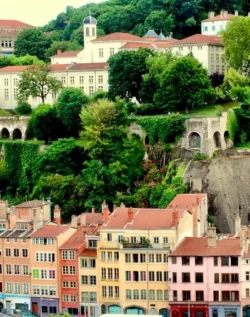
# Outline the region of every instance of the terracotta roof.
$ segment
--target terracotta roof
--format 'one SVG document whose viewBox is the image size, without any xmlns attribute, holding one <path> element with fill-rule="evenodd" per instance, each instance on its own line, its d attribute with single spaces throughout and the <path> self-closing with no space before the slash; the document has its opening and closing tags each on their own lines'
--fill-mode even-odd
<svg viewBox="0 0 250 317">
<path fill-rule="evenodd" d="M 233 14 L 225 14 L 225 15 L 224 17 L 221 13 L 220 15 L 215 16 L 212 18 L 205 19 L 200 22 L 206 22 L 221 21 L 226 21 L 231 19 L 236 16 Z"/>
<path fill-rule="evenodd" d="M 101 224 L 103 223 L 103 217 L 102 213 L 98 213 L 96 212 L 92 213 L 88 213 L 86 212 L 81 215 L 85 216 L 86 225 Z M 80 214 L 77 218 L 77 222 L 80 223 L 80 220 L 81 216 Z"/>
<path fill-rule="evenodd" d="M 194 202 L 199 204 L 200 203 L 202 199 L 207 198 L 207 194 L 205 193 L 203 194 L 179 194 L 172 200 L 168 206 L 168 207 L 172 208 L 174 207 L 186 209 L 190 211 L 192 210 L 192 206 Z"/>
<path fill-rule="evenodd" d="M 232 256 L 241 255 L 240 239 L 236 238 L 229 238 L 217 240 L 217 247 L 208 247 L 207 242 L 208 238 L 202 238 L 186 237 L 173 252 L 170 253 L 169 256 Z"/>
<path fill-rule="evenodd" d="M 129 42 L 125 44 L 119 49 L 133 49 L 146 48 L 151 49 L 155 48 L 150 44 L 152 43 L 143 43 L 133 42 Z"/>
<path fill-rule="evenodd" d="M 33 233 L 31 235 L 32 239 L 33 237 L 42 238 L 55 238 L 61 234 L 69 229 L 69 226 L 57 225 L 46 225 L 44 226 Z"/>
<path fill-rule="evenodd" d="M 108 67 L 108 63 L 77 63 L 75 64 L 74 64 L 68 69 L 73 70 L 77 70 L 75 71 L 82 70 L 99 69 L 107 69 Z"/>
<path fill-rule="evenodd" d="M 186 210 L 176 209 L 177 210 L 171 209 L 144 209 L 134 208 L 118 207 L 110 216 L 110 218 L 107 224 L 103 224 L 101 229 L 129 229 L 134 230 L 132 229 L 139 230 L 137 229 L 146 230 L 169 229 L 174 227 L 173 214 L 175 212 L 177 212 L 178 223 L 183 216 Z M 128 213 L 129 209 L 133 210 L 133 218 L 132 222 L 128 222 Z"/>
<path fill-rule="evenodd" d="M 206 35 L 200 34 L 196 34 L 191 36 L 178 41 L 178 42 L 171 44 L 174 46 L 182 45 L 187 44 L 221 44 L 221 38 L 220 36 Z"/>
<path fill-rule="evenodd" d="M 0 68 L 0 72 L 9 73 L 9 72 L 18 73 L 22 72 L 28 68 L 28 66 L 8 66 L 6 67 Z"/>
<path fill-rule="evenodd" d="M 167 39 L 169 40 L 160 41 L 156 41 L 152 44 L 155 46 L 160 49 L 163 48 L 163 49 L 166 48 L 171 48 L 172 45 L 179 42 L 179 40 L 173 39 Z"/>
<path fill-rule="evenodd" d="M 97 255 L 97 250 L 95 249 L 85 249 L 80 255 L 80 256 L 91 257 L 96 257 Z"/>
<path fill-rule="evenodd" d="M 79 227 L 73 235 L 59 248 L 62 249 L 72 249 L 76 250 L 82 246 L 85 243 L 84 240 L 85 231 L 84 233 L 84 227 Z"/>
<path fill-rule="evenodd" d="M 106 41 L 135 41 L 144 42 L 148 42 L 147 40 L 135 35 L 128 33 L 114 32 L 116 33 L 110 33 L 112 34 L 105 35 L 94 40 L 91 42 Z"/>
<path fill-rule="evenodd" d="M 57 54 L 50 57 L 56 57 L 60 58 L 61 57 L 76 57 L 79 52 L 82 52 L 79 50 L 75 51 L 70 51 L 62 52 L 58 54 Z"/>
<path fill-rule="evenodd" d="M 34 200 L 30 201 L 24 202 L 15 206 L 15 207 L 20 208 L 31 208 L 40 207 L 44 205 L 48 205 L 48 202 L 39 200 Z"/>
<path fill-rule="evenodd" d="M 0 27 L 9 27 L 26 28 L 30 28 L 34 27 L 34 26 L 21 22 L 17 20 L 0 20 Z"/>
</svg>

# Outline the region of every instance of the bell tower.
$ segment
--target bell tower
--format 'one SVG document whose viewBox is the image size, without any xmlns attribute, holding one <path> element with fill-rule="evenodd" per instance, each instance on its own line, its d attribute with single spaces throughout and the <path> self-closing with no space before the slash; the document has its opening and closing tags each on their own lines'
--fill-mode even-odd
<svg viewBox="0 0 250 317">
<path fill-rule="evenodd" d="M 84 46 L 87 50 L 89 43 L 93 40 L 97 38 L 96 32 L 97 34 L 97 20 L 90 15 L 84 19 L 83 22 L 83 30 Z"/>
</svg>

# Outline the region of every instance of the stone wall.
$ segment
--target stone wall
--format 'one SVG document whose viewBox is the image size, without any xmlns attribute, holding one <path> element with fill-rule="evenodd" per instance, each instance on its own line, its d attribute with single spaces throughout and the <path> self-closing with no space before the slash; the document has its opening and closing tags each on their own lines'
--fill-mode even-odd
<svg viewBox="0 0 250 317">
<path fill-rule="evenodd" d="M 18 117 L 12 116 L 0 116 L 0 138 L 3 139 L 12 139 L 10 140 L 16 139 L 20 139 L 25 140 L 26 138 L 27 126 L 29 118 L 28 116 L 22 116 Z"/>
</svg>

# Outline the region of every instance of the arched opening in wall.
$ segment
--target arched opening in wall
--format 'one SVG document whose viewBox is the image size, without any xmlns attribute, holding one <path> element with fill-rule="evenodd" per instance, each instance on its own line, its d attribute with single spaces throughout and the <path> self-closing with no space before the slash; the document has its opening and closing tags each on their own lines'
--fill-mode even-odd
<svg viewBox="0 0 250 317">
<path fill-rule="evenodd" d="M 13 134 L 13 140 L 16 139 L 22 139 L 22 133 L 20 129 L 14 129 Z"/>
<path fill-rule="evenodd" d="M 130 315 L 145 315 L 145 310 L 143 308 L 135 306 L 130 306 L 132 307 L 128 307 L 126 308 L 124 313 Z"/>
<path fill-rule="evenodd" d="M 150 144 L 149 141 L 149 137 L 150 136 L 146 135 L 144 143 L 146 144 L 144 145 L 149 145 Z"/>
<path fill-rule="evenodd" d="M 250 305 L 246 305 L 248 306 L 244 306 L 243 309 L 243 316 L 246 317 L 250 317 Z"/>
<path fill-rule="evenodd" d="M 230 132 L 226 131 L 224 133 L 224 138 L 226 146 L 226 148 L 229 148 L 231 144 L 230 139 L 229 133 Z"/>
<path fill-rule="evenodd" d="M 86 36 L 89 36 L 89 27 L 86 27 Z"/>
<path fill-rule="evenodd" d="M 200 149 L 201 147 L 201 138 L 199 134 L 195 132 L 192 132 L 189 136 L 189 147 L 192 149 Z"/>
<path fill-rule="evenodd" d="M 103 303 L 101 306 L 101 312 L 102 314 L 106 314 L 106 307 Z"/>
<path fill-rule="evenodd" d="M 95 34 L 95 27 L 92 27 L 92 35 L 94 38 Z"/>
<path fill-rule="evenodd" d="M 9 129 L 3 128 L 1 132 L 1 139 L 9 139 L 10 135 L 9 131 L 7 130 Z"/>
<path fill-rule="evenodd" d="M 217 132 L 219 131 L 215 132 L 213 137 L 214 141 L 215 148 L 220 149 L 221 147 L 221 136 L 219 132 Z"/>
<path fill-rule="evenodd" d="M 159 310 L 159 315 L 162 315 L 164 317 L 169 317 L 169 313 L 168 309 L 164 308 Z"/>
<path fill-rule="evenodd" d="M 155 308 L 151 308 L 150 311 L 150 315 L 157 315 L 157 312 Z"/>
</svg>

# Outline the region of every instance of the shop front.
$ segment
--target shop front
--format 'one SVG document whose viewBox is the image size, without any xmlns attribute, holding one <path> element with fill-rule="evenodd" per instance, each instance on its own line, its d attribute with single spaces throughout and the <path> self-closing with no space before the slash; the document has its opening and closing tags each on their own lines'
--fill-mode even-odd
<svg viewBox="0 0 250 317">
<path fill-rule="evenodd" d="M 45 298 L 35 297 L 31 297 L 31 310 L 34 314 L 45 317 L 51 314 L 56 314 L 60 313 L 59 310 L 59 299 L 55 298 Z"/>
</svg>

